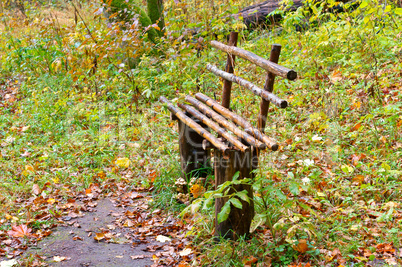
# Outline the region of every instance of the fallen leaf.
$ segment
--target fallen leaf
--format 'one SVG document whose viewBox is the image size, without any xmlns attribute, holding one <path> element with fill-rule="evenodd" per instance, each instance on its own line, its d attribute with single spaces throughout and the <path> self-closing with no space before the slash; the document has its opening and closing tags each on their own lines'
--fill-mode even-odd
<svg viewBox="0 0 402 267">
<path fill-rule="evenodd" d="M 22 225 L 16 226 L 17 225 L 12 226 L 12 230 L 8 231 L 8 235 L 15 237 L 20 237 L 31 236 L 30 232 L 31 234 L 32 229 L 27 227 L 27 225 L 26 225 L 20 224 Z"/>
<path fill-rule="evenodd" d="M 25 170 L 29 172 L 34 172 L 34 170 L 33 166 L 29 165 L 25 165 Z"/>
<path fill-rule="evenodd" d="M 35 195 L 39 195 L 41 192 L 41 191 L 38 185 L 36 184 L 34 184 L 32 190 Z"/>
<path fill-rule="evenodd" d="M 189 248 L 187 248 L 185 249 L 180 252 L 179 251 L 179 255 L 183 257 L 183 256 L 187 256 L 193 253 L 193 251 Z"/>
<path fill-rule="evenodd" d="M 171 240 L 171 238 L 161 235 L 159 235 L 156 237 L 156 241 L 163 243 L 168 242 L 172 241 Z"/>
<path fill-rule="evenodd" d="M 96 235 L 94 237 L 95 240 L 98 241 L 99 241 L 105 238 L 105 235 L 102 233 L 96 233 Z"/>
<path fill-rule="evenodd" d="M 124 168 L 128 168 L 130 164 L 130 160 L 127 158 L 118 158 L 117 160 L 116 158 L 115 164 L 119 167 Z"/>
<path fill-rule="evenodd" d="M 360 124 L 362 123 L 358 123 L 352 127 L 351 131 L 356 131 L 360 129 L 362 125 Z"/>
<path fill-rule="evenodd" d="M 246 265 L 250 265 L 250 266 L 258 261 L 258 259 L 253 256 L 250 256 L 243 260 L 243 264 Z"/>
<path fill-rule="evenodd" d="M 343 79 L 342 74 L 339 70 L 335 70 L 331 73 L 330 78 L 330 79 L 332 83 L 336 83 L 342 80 Z"/>
<path fill-rule="evenodd" d="M 133 259 L 134 260 L 139 259 L 143 259 L 147 256 L 143 255 L 136 255 L 134 256 L 130 256 L 132 260 Z"/>
<path fill-rule="evenodd" d="M 53 257 L 53 261 L 58 262 L 64 261 L 67 260 L 67 257 L 55 256 Z"/>
<path fill-rule="evenodd" d="M 302 253 L 304 253 L 308 251 L 309 250 L 307 242 L 308 241 L 304 239 L 300 239 L 298 242 L 298 244 L 293 246 L 293 250 L 294 249 L 299 252 Z"/>
<path fill-rule="evenodd" d="M 0 263 L 0 267 L 12 267 L 18 264 L 17 260 L 13 259 L 11 260 L 1 261 Z"/>
<path fill-rule="evenodd" d="M 362 175 L 357 175 L 351 180 L 354 182 L 358 184 L 359 185 L 360 185 L 364 182 L 364 178 L 366 178 Z"/>
</svg>

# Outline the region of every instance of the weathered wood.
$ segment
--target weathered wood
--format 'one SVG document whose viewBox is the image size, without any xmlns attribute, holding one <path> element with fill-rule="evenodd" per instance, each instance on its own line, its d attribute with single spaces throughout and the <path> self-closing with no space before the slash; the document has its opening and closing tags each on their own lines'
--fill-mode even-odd
<svg viewBox="0 0 402 267">
<path fill-rule="evenodd" d="M 244 140 L 251 145 L 261 150 L 262 150 L 266 149 L 266 145 L 260 141 L 249 134 L 243 131 L 239 128 L 233 123 L 225 119 L 225 118 L 209 108 L 209 107 L 192 97 L 188 96 L 186 96 L 185 100 L 190 103 L 203 113 L 208 116 L 210 117 L 228 130 L 232 132 L 240 138 Z"/>
<path fill-rule="evenodd" d="M 264 132 L 266 124 L 268 110 L 270 101 L 267 101 L 263 99 L 260 104 L 260 111 L 258 116 L 257 127 L 261 132 Z M 273 92 L 274 83 L 275 79 L 275 74 L 268 72 L 264 87 L 264 91 L 271 93 Z M 270 60 L 271 62 L 278 63 L 281 49 L 281 46 L 278 44 L 273 44 L 271 49 Z"/>
<path fill-rule="evenodd" d="M 206 68 L 210 71 L 216 75 L 232 82 L 234 82 L 249 90 L 255 94 L 256 95 L 262 97 L 267 103 L 271 102 L 277 106 L 281 108 L 286 108 L 288 104 L 286 100 L 281 99 L 270 91 L 265 91 L 261 88 L 246 80 L 233 74 L 220 70 L 215 66 L 210 64 L 207 64 Z"/>
<path fill-rule="evenodd" d="M 270 13 L 280 8 L 280 2 L 282 1 L 276 0 L 268 0 L 266 1 L 249 6 L 241 10 L 238 15 L 235 15 L 235 17 L 239 17 L 240 14 L 243 19 L 244 24 L 249 28 L 253 28 L 259 25 L 272 24 L 281 20 L 282 16 L 278 14 L 274 15 Z M 303 4 L 301 0 L 294 0 L 293 5 L 288 8 L 285 12 L 293 11 L 302 6 Z"/>
<path fill-rule="evenodd" d="M 288 79 L 293 80 L 297 78 L 297 73 L 293 70 L 287 68 L 265 59 L 255 54 L 240 48 L 232 46 L 228 46 L 224 44 L 217 41 L 211 41 L 211 46 L 212 46 L 220 50 L 225 52 L 242 58 L 248 60 L 258 66 L 274 74 Z"/>
<path fill-rule="evenodd" d="M 202 144 L 203 140 L 206 140 L 190 127 L 180 120 L 178 120 L 179 130 L 179 147 L 182 176 L 185 180 L 189 180 L 193 177 L 206 177 L 211 167 L 210 164 L 210 154 L 208 151 L 204 150 Z M 198 120 L 194 119 L 194 121 L 201 124 Z M 207 126 L 200 125 L 205 128 Z"/>
<path fill-rule="evenodd" d="M 201 93 L 197 93 L 195 96 L 196 98 L 204 103 L 209 106 L 223 116 L 231 120 L 240 126 L 243 127 L 245 132 L 253 136 L 258 139 L 262 142 L 266 144 L 271 150 L 276 151 L 279 147 L 275 140 L 262 133 L 243 118 L 235 113 L 234 113 L 223 107 L 218 103 L 212 99 L 205 95 Z"/>
<path fill-rule="evenodd" d="M 238 18 L 241 16 L 245 25 L 250 29 L 262 25 L 262 26 L 272 24 L 278 23 L 282 19 L 282 15 L 278 13 L 273 14 L 273 12 L 279 9 L 281 5 L 282 0 L 269 0 L 259 3 L 246 7 L 239 11 L 240 12 L 232 17 Z M 346 12 L 349 10 L 353 10 L 359 6 L 360 2 L 359 0 L 342 0 L 336 2 L 348 3 L 348 7 L 342 4 L 338 4 L 334 6 L 328 6 L 327 12 L 331 13 L 335 13 Z M 307 1 L 297 0 L 293 0 L 291 5 L 286 7 L 283 14 L 293 11 L 307 3 Z M 322 1 L 314 1 L 307 4 L 314 5 Z"/>
<path fill-rule="evenodd" d="M 225 80 L 223 85 L 222 98 L 222 106 L 229 108 L 230 104 L 230 100 L 231 92 L 232 82 Z M 234 71 L 235 56 L 230 54 L 227 55 L 226 72 L 231 73 L 235 72 Z M 238 37 L 238 33 L 236 32 L 231 32 L 229 38 L 228 46 L 236 46 L 237 44 Z"/>
<path fill-rule="evenodd" d="M 235 240 L 240 236 L 248 235 L 249 234 L 251 222 L 254 216 L 253 192 L 251 186 L 252 185 L 240 184 L 242 185 L 237 185 L 228 193 L 230 194 L 236 191 L 240 191 L 247 190 L 250 203 L 241 200 L 242 206 L 241 210 L 231 205 L 231 210 L 228 219 L 218 224 L 217 216 L 228 199 L 226 198 L 217 198 L 215 202 L 215 236 L 227 238 Z M 227 181 L 231 181 L 236 172 L 239 172 L 238 180 L 245 178 L 253 178 L 252 155 L 252 151 L 246 152 L 246 153 L 238 151 L 230 151 L 228 157 L 225 157 L 220 150 L 214 150 L 214 159 L 215 183 L 216 187 L 221 184 Z"/>
<path fill-rule="evenodd" d="M 222 128 L 216 123 L 208 118 L 204 115 L 200 113 L 195 109 L 191 106 L 179 103 L 178 106 L 183 109 L 185 110 L 196 118 L 203 122 L 206 125 L 217 132 L 220 136 L 222 136 L 241 151 L 243 152 L 248 151 L 251 149 L 243 144 L 233 136 L 227 132 L 224 128 Z"/>
<path fill-rule="evenodd" d="M 165 98 L 166 97 L 161 96 L 160 99 L 161 102 L 166 104 L 169 110 L 178 118 L 185 124 L 190 127 L 196 132 L 203 137 L 213 144 L 216 148 L 220 150 L 225 154 L 227 154 L 230 150 L 230 149 L 227 145 L 220 141 L 214 136 L 210 133 L 204 128 L 200 125 L 192 120 L 181 111 L 175 107 L 174 107 L 172 103 Z"/>
</svg>

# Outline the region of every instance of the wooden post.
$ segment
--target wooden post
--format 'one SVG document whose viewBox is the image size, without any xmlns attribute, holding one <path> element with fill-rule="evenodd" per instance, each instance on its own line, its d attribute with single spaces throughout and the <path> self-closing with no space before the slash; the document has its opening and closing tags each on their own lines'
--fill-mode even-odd
<svg viewBox="0 0 402 267">
<path fill-rule="evenodd" d="M 270 102 L 264 99 L 262 99 L 260 105 L 260 112 L 258 118 L 257 127 L 263 134 L 265 129 L 268 111 Z M 272 74 L 274 73 L 268 71 L 267 76 L 264 87 L 264 91 L 265 90 L 271 93 L 273 92 L 274 83 L 275 79 L 275 74 Z M 271 50 L 270 61 L 278 64 L 281 49 L 281 45 L 277 44 L 273 44 Z"/>
<path fill-rule="evenodd" d="M 233 190 L 240 191 L 247 190 L 250 203 L 241 200 L 242 205 L 242 209 L 238 209 L 231 205 L 231 210 L 228 219 L 220 223 L 217 220 L 217 216 L 228 199 L 226 198 L 217 198 L 215 204 L 215 236 L 235 240 L 240 236 L 247 235 L 250 233 L 250 227 L 254 214 L 253 194 L 251 185 L 237 185 L 228 193 L 230 194 L 234 192 Z M 215 184 L 217 186 L 232 179 L 236 172 L 239 171 L 239 175 L 238 179 L 249 178 L 253 178 L 253 173 L 251 172 L 253 168 L 252 163 L 252 151 L 244 152 L 232 150 L 229 152 L 229 156 L 225 156 L 221 151 L 214 149 L 214 156 Z"/>
<path fill-rule="evenodd" d="M 179 130 L 179 148 L 181 160 L 182 175 L 184 179 L 188 180 L 194 177 L 205 177 L 208 173 L 208 169 L 211 169 L 209 152 L 203 149 L 202 143 L 204 138 L 180 120 L 178 120 Z M 201 122 L 194 118 L 192 118 L 195 122 L 206 128 Z"/>
<path fill-rule="evenodd" d="M 223 88 L 222 101 L 222 106 L 229 108 L 230 104 L 230 103 L 231 90 L 232 82 L 227 80 L 224 80 Z M 226 72 L 230 73 L 234 73 L 234 68 L 235 56 L 231 54 L 228 53 L 227 58 L 226 68 Z M 237 46 L 238 34 L 237 32 L 231 32 L 229 38 L 229 46 Z"/>
</svg>

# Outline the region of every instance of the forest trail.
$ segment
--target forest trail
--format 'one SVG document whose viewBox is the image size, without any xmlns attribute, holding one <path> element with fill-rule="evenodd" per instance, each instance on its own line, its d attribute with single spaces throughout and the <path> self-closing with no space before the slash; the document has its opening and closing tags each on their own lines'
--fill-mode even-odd
<svg viewBox="0 0 402 267">
<path fill-rule="evenodd" d="M 58 208 L 63 211 L 56 224 L 46 229 L 37 230 L 34 234 L 31 228 L 15 227 L 15 232 L 9 231 L 8 234 L 14 238 L 9 243 L 9 255 L 16 255 L 15 260 L 20 264 L 31 266 L 160 266 L 184 264 L 192 260 L 194 251 L 186 237 L 187 232 L 192 226 L 175 217 L 159 209 L 151 210 L 149 203 L 153 201 L 151 196 L 145 189 L 141 188 L 132 191 L 120 183 L 109 182 L 102 185 L 92 184 L 87 190 L 72 194 L 72 198 L 67 199 L 67 203 L 59 203 Z M 10 261 L 5 258 L 0 258 L 0 263 L 5 266 Z M 40 196 L 32 202 L 49 202 Z M 11 248 L 17 248 L 14 252 Z M 23 243 L 28 240 L 27 244 Z"/>
</svg>

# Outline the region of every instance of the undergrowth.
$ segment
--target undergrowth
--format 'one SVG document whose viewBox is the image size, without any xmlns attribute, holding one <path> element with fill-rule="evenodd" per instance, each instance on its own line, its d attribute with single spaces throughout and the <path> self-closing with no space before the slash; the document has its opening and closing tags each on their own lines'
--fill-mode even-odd
<svg viewBox="0 0 402 267">
<path fill-rule="evenodd" d="M 231 1 L 202 1 L 197 5 L 190 1 L 168 1 L 165 6 L 166 33 L 154 45 L 135 19 L 131 25 L 106 21 L 100 9 L 102 3 L 60 4 L 49 6 L 27 6 L 25 17 L 14 9 L 3 11 L 0 40 L 1 98 L 0 122 L 1 156 L 0 210 L 15 217 L 0 217 L 2 224 L 12 224 L 12 220 L 27 221 L 27 212 L 17 199 L 30 198 L 33 184 L 70 184 L 84 190 L 92 184 L 110 178 L 125 181 L 135 187 L 154 188 L 155 206 L 179 210 L 184 207 L 176 202 L 174 184 L 180 173 L 177 138 L 177 125 L 170 119 L 168 111 L 156 99 L 162 94 L 175 101 L 186 93 L 199 91 L 219 98 L 222 82 L 205 70 L 206 63 L 216 63 L 222 69 L 226 56 L 210 48 L 208 42 L 215 38 L 226 43 L 225 36 L 231 29 L 241 31 L 239 46 L 267 58 L 272 43 L 282 44 L 280 64 L 298 71 L 298 78 L 294 83 L 276 77 L 275 92 L 291 104 L 285 111 L 270 107 L 266 132 L 282 144 L 278 152 L 267 152 L 262 155 L 254 182 L 256 214 L 251 239 L 213 243 L 213 209 L 200 210 L 185 220 L 196 224 L 190 234 L 201 252 L 195 264 L 207 266 L 241 266 L 246 265 L 271 266 L 325 266 L 362 266 L 377 258 L 388 264 L 400 263 L 401 258 L 383 248 L 390 244 L 395 251 L 400 251 L 401 201 L 398 193 L 401 189 L 402 139 L 401 78 L 402 74 L 401 9 L 382 2 L 364 2 L 336 14 L 328 13 L 328 5 L 318 4 L 286 14 L 280 27 L 261 28 L 250 31 L 229 16 L 250 3 L 229 5 Z M 233 86 L 232 107 L 255 122 L 259 100 L 241 88 Z M 266 73 L 237 58 L 236 73 L 262 86 Z M 118 158 L 130 159 L 128 168 L 120 168 L 115 163 Z M 194 36 L 184 29 L 199 29 Z"/>
</svg>

